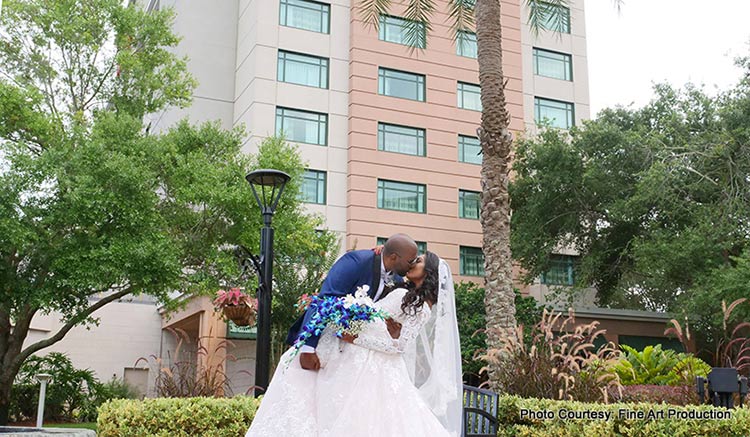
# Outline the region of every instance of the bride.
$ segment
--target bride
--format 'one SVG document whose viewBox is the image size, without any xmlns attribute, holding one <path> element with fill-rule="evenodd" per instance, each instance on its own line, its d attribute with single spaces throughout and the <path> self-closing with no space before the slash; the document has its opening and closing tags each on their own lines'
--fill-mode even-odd
<svg viewBox="0 0 750 437">
<path fill-rule="evenodd" d="M 457 436 L 461 434 L 462 395 L 460 356 L 452 277 L 448 265 L 431 252 L 426 252 L 406 276 L 410 280 L 404 287 L 396 288 L 374 305 L 388 313 L 401 325 L 400 335 L 392 339 L 385 321 L 379 320 L 368 323 L 357 338 L 346 336 L 340 341 L 328 327 L 322 335 L 317 349 L 322 368 L 316 373 L 300 368 L 298 356 L 290 360 L 292 348 L 285 354 L 246 436 L 270 436 L 285 435 L 314 436 Z"/>
</svg>

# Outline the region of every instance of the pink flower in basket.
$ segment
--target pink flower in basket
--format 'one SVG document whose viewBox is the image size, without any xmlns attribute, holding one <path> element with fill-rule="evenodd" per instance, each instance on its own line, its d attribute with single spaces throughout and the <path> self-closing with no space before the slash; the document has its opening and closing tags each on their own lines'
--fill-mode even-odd
<svg viewBox="0 0 750 437">
<path fill-rule="evenodd" d="M 221 290 L 217 291 L 217 296 L 214 300 L 213 303 L 217 310 L 220 310 L 228 306 L 234 306 L 247 305 L 257 310 L 257 299 L 251 297 L 245 293 L 239 288 L 230 288 L 229 291 Z"/>
</svg>

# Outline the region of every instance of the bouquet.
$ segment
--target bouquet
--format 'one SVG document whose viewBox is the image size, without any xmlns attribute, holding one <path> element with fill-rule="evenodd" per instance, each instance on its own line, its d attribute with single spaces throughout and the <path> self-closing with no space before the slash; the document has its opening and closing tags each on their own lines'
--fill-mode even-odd
<svg viewBox="0 0 750 437">
<path fill-rule="evenodd" d="M 327 326 L 334 328 L 336 336 L 340 338 L 345 334 L 356 336 L 362 331 L 367 323 L 377 319 L 384 320 L 391 316 L 386 312 L 375 308 L 373 300 L 368 295 L 369 286 L 365 285 L 358 288 L 354 294 L 341 297 L 328 296 L 322 297 L 318 295 L 309 297 L 309 308 L 314 309 L 314 314 L 308 323 L 304 326 L 294 344 L 295 352 L 293 357 L 312 335 L 320 335 Z"/>
</svg>

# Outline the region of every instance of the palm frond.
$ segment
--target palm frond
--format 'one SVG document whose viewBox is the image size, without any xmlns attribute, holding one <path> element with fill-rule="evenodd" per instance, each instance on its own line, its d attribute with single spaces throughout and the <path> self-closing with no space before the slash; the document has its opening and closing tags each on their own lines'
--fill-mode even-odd
<svg viewBox="0 0 750 437">
<path fill-rule="evenodd" d="M 474 7 L 477 0 L 449 0 L 448 11 L 451 29 L 455 40 L 459 43 L 463 43 L 463 38 L 465 38 L 464 32 L 472 32 L 475 26 L 474 15 Z"/>
<path fill-rule="evenodd" d="M 379 29 L 381 17 L 387 15 L 391 4 L 391 0 L 360 0 L 357 9 L 364 24 L 368 27 L 376 29 Z"/>
<path fill-rule="evenodd" d="M 569 0 L 548 0 L 544 1 L 536 0 L 526 0 L 526 4 L 529 12 L 528 23 L 531 31 L 534 36 L 538 36 L 541 29 L 547 29 L 561 34 L 570 19 L 569 4 Z M 623 0 L 614 0 L 620 2 Z"/>
<path fill-rule="evenodd" d="M 404 14 L 404 18 L 410 23 L 405 30 L 406 42 L 412 52 L 415 48 L 425 49 L 427 42 L 427 34 L 432 31 L 432 14 L 434 13 L 436 5 L 434 0 L 410 0 Z"/>
</svg>

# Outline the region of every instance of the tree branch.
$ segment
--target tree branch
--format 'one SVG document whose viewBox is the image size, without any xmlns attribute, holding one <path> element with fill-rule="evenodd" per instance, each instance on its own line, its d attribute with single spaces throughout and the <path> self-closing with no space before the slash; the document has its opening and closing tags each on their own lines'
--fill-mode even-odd
<svg viewBox="0 0 750 437">
<path fill-rule="evenodd" d="M 4 356 L 8 346 L 10 331 L 10 314 L 6 311 L 0 308 L 0 359 Z"/>
<path fill-rule="evenodd" d="M 109 76 L 111 75 L 114 68 L 116 64 L 113 59 L 110 65 L 106 72 L 101 77 L 101 79 L 98 84 L 95 88 L 88 100 L 82 103 L 82 108 L 86 108 L 92 101 L 92 100 L 96 98 L 99 92 Z"/>
<path fill-rule="evenodd" d="M 127 288 L 103 298 L 82 312 L 74 316 L 56 333 L 53 336 L 30 345 L 19 354 L 14 361 L 13 365 L 19 365 L 31 355 L 36 352 L 52 345 L 62 340 L 71 329 L 79 324 L 98 309 L 132 292 L 132 287 Z"/>
</svg>

